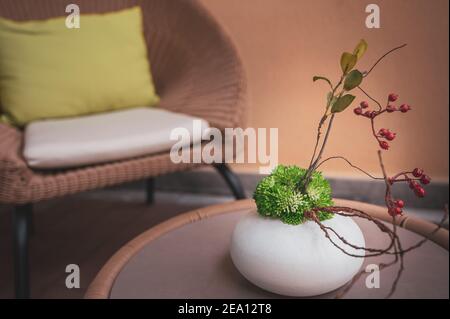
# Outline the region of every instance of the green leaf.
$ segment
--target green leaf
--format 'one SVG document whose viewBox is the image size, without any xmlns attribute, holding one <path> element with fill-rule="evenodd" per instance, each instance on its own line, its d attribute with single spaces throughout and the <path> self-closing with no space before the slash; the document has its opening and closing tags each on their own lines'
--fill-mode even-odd
<svg viewBox="0 0 450 319">
<path fill-rule="evenodd" d="M 341 57 L 341 61 L 340 62 L 343 73 L 346 74 L 353 69 L 357 62 L 357 56 L 353 54 L 346 52 L 344 52 Z"/>
<path fill-rule="evenodd" d="M 327 95 L 327 99 L 328 105 L 330 103 L 333 96 L 333 93 L 332 92 L 328 92 Z"/>
<path fill-rule="evenodd" d="M 330 86 L 332 89 L 332 84 L 330 80 L 325 77 L 319 76 L 314 76 L 313 78 L 313 82 L 316 82 L 318 80 L 322 80 L 327 82 Z"/>
<path fill-rule="evenodd" d="M 346 77 L 344 83 L 344 89 L 348 91 L 349 91 L 357 87 L 361 84 L 363 80 L 363 76 L 361 72 L 358 70 L 352 70 Z"/>
<path fill-rule="evenodd" d="M 328 103 L 327 104 L 329 108 L 331 106 L 336 102 L 337 98 L 335 95 L 334 97 L 332 92 L 329 92 L 327 95 L 327 101 Z"/>
<path fill-rule="evenodd" d="M 333 105 L 331 111 L 333 113 L 338 113 L 343 111 L 352 103 L 355 98 L 355 96 L 348 94 L 341 97 L 339 97 Z"/>
<path fill-rule="evenodd" d="M 356 47 L 353 53 L 357 58 L 358 61 L 364 54 L 367 50 L 368 46 L 367 42 L 363 39 L 362 38 Z"/>
</svg>

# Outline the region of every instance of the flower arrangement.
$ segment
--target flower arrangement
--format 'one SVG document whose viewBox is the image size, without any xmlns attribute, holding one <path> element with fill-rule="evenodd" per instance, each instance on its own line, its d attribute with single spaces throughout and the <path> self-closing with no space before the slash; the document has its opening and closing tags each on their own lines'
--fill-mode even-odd
<svg viewBox="0 0 450 319">
<path fill-rule="evenodd" d="M 279 164 L 272 174 L 262 180 L 258 185 L 254 194 L 254 198 L 257 205 L 259 214 L 270 217 L 278 218 L 287 224 L 296 225 L 303 223 L 307 220 L 304 213 L 318 207 L 328 207 L 333 205 L 331 188 L 329 182 L 317 171 L 313 173 L 308 188 L 305 192 L 300 192 L 297 188 L 298 181 L 305 177 L 307 170 L 294 166 L 287 167 Z M 324 221 L 333 217 L 333 214 L 326 211 L 318 211 L 317 216 L 320 221 Z"/>
<path fill-rule="evenodd" d="M 391 189 L 394 184 L 407 183 L 416 196 L 423 198 L 426 194 L 424 187 L 432 181 L 421 167 L 403 171 L 389 177 L 384 166 L 382 152 L 390 149 L 391 144 L 397 137 L 396 133 L 386 128 L 377 129 L 376 125 L 382 116 L 410 112 L 413 108 L 407 103 L 396 106 L 399 96 L 394 93 L 388 95 L 384 106 L 363 88 L 362 84 L 379 63 L 386 57 L 396 51 L 404 48 L 406 44 L 394 48 L 383 55 L 366 71 L 361 71 L 355 68 L 368 49 L 366 40 L 361 40 L 352 53 L 344 52 L 341 57 L 340 62 L 342 73 L 336 84 L 324 76 L 314 76 L 313 81 L 322 81 L 328 85 L 329 89 L 323 114 L 318 125 L 314 150 L 309 164 L 306 169 L 293 166 L 288 167 L 280 165 L 268 176 L 263 179 L 257 186 L 253 196 L 259 214 L 266 217 L 277 218 L 287 224 L 298 225 L 308 221 L 316 223 L 336 248 L 355 258 L 389 255 L 393 256 L 392 262 L 379 265 L 380 270 L 398 263 L 400 267 L 388 297 L 393 294 L 404 267 L 403 260 L 404 254 L 423 245 L 427 238 L 408 248 L 403 247 L 397 233 L 395 218 L 403 214 L 404 200 L 393 197 Z M 383 180 L 386 186 L 385 201 L 387 212 L 392 218 L 392 229 L 363 211 L 347 207 L 338 207 L 333 204 L 331 186 L 318 170 L 326 162 L 335 159 L 343 160 L 351 166 L 374 180 Z M 358 90 L 366 96 L 369 101 L 363 101 L 352 110 L 356 116 L 369 120 L 371 132 L 377 144 L 377 153 L 382 175 L 381 177 L 376 177 L 355 165 L 343 156 L 334 156 L 322 159 L 336 116 L 352 105 L 356 96 L 350 93 L 354 90 Z M 363 218 L 372 222 L 384 234 L 390 237 L 390 243 L 387 248 L 359 247 L 349 242 L 334 230 L 322 223 L 336 214 L 347 217 Z M 362 269 L 338 296 L 343 296 L 364 272 Z M 365 250 L 365 256 L 353 254 L 347 251 L 346 247 Z M 444 217 L 434 232 L 441 228 L 447 216 L 447 211 Z M 338 240 L 331 238 L 330 233 L 336 234 Z"/>
</svg>

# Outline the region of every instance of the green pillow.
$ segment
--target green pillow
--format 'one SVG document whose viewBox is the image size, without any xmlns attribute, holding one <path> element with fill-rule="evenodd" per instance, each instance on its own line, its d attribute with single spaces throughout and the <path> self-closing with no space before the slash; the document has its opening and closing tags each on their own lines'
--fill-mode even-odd
<svg viewBox="0 0 450 319">
<path fill-rule="evenodd" d="M 77 116 L 140 106 L 154 106 L 159 100 L 153 85 L 143 32 L 142 12 L 139 6 L 130 9 L 104 14 L 80 14 L 80 29 L 68 29 L 65 24 L 65 17 L 23 22 L 16 22 L 0 18 L 0 102 L 2 119 L 14 125 L 23 126 L 32 121 L 41 119 Z"/>
</svg>

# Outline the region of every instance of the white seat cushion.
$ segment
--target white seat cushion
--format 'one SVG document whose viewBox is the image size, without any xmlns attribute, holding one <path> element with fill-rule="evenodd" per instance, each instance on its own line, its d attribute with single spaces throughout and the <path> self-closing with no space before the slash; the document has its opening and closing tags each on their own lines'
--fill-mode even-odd
<svg viewBox="0 0 450 319">
<path fill-rule="evenodd" d="M 66 168 L 107 162 L 131 158 L 170 150 L 171 146 L 178 141 L 170 140 L 171 129 L 178 128 L 186 128 L 191 134 L 191 143 L 201 142 L 201 137 L 193 135 L 193 120 L 200 120 L 194 117 L 155 108 L 142 107 L 134 109 L 81 117 L 77 118 L 37 121 L 28 125 L 25 130 L 24 148 L 23 155 L 29 166 L 33 168 L 46 169 Z M 209 128 L 207 121 L 201 120 L 203 133 Z"/>
</svg>

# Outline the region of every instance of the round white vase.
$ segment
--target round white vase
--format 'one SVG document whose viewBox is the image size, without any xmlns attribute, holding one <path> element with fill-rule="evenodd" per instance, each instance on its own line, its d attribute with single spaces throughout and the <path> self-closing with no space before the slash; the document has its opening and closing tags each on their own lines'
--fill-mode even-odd
<svg viewBox="0 0 450 319">
<path fill-rule="evenodd" d="M 346 284 L 360 269 L 364 258 L 352 257 L 347 255 L 334 246 L 325 236 L 324 232 L 313 222 L 308 222 L 296 226 L 285 224 L 278 219 L 266 218 L 254 213 L 250 213 L 242 218 L 238 223 L 233 233 L 230 251 L 233 262 L 242 275 L 254 284 L 268 291 L 287 296 L 313 296 L 323 294 L 334 290 Z M 336 215 L 331 219 L 323 222 L 324 225 L 331 227 L 349 242 L 360 247 L 365 247 L 364 237 L 359 227 L 351 218 Z M 333 240 L 350 252 L 357 255 L 364 256 L 364 250 L 357 250 L 345 245 L 334 235 L 330 234 Z"/>
</svg>

